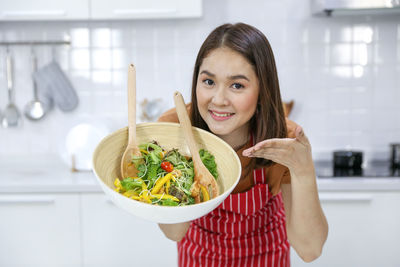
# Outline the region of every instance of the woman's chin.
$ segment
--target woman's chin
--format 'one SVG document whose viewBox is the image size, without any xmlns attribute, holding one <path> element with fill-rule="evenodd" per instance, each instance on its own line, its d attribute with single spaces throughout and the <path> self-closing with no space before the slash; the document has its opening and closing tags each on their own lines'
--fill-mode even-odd
<svg viewBox="0 0 400 267">
<path fill-rule="evenodd" d="M 208 127 L 209 127 L 210 131 L 214 134 L 218 136 L 223 136 L 227 135 L 231 132 L 230 128 L 226 127 L 217 126 L 216 128 L 213 124 L 210 128 L 210 124 Z"/>
</svg>

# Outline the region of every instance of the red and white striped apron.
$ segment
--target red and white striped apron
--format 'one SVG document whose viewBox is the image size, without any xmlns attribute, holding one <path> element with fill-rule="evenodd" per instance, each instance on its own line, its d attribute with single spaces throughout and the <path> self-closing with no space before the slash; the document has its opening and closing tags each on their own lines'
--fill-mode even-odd
<svg viewBox="0 0 400 267">
<path fill-rule="evenodd" d="M 284 208 L 281 193 L 272 197 L 265 182 L 265 168 L 253 170 L 254 186 L 246 192 L 229 195 L 217 208 L 208 214 L 191 222 L 190 227 L 186 235 L 178 244 L 178 264 L 183 267 L 202 266 L 246 266 L 290 267 L 290 251 L 286 233 Z"/>
</svg>

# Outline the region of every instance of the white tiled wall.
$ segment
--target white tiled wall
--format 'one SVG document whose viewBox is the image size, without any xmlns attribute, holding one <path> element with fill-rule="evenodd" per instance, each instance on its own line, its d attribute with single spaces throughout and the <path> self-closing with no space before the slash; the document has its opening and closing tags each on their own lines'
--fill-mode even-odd
<svg viewBox="0 0 400 267">
<path fill-rule="evenodd" d="M 281 85 L 282 96 L 285 101 L 295 100 L 295 106 L 291 118 L 303 126 L 312 143 L 315 158 L 329 158 L 332 150 L 348 148 L 366 151 L 367 158 L 388 158 L 389 143 L 400 141 L 400 15 L 349 16 L 328 18 L 310 16 L 308 1 L 265 1 L 261 0 L 243 1 L 218 1 L 204 0 L 203 18 L 183 20 L 159 20 L 100 22 L 0 23 L 0 41 L 71 39 L 71 47 L 55 47 L 54 56 L 71 79 L 80 97 L 80 108 L 70 113 L 62 113 L 59 109 L 52 110 L 43 121 L 33 122 L 24 119 L 22 127 L 15 129 L 0 129 L 0 154 L 5 155 L 26 153 L 30 154 L 45 153 L 58 153 L 58 148 L 68 130 L 78 122 L 91 120 L 104 122 L 113 130 L 126 125 L 127 120 L 126 89 L 126 70 L 129 63 L 134 62 L 137 67 L 138 100 L 162 98 L 164 110 L 173 106 L 172 93 L 177 89 L 183 92 L 185 99 L 189 101 L 192 70 L 196 54 L 203 40 L 212 29 L 225 22 L 244 22 L 254 25 L 264 32 L 270 41 L 275 52 Z M 29 47 L 11 47 L 16 63 L 15 83 L 17 105 L 21 110 L 32 97 L 32 83 L 30 77 Z M 0 111 L 4 109 L 7 103 L 5 75 L 5 48 L 0 46 Z M 52 59 L 52 47 L 38 47 L 39 65 L 43 66 Z"/>
</svg>

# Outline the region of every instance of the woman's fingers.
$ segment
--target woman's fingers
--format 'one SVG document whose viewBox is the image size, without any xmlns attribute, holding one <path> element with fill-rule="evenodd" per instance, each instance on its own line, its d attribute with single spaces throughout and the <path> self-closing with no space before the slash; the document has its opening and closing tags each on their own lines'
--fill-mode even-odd
<svg viewBox="0 0 400 267">
<path fill-rule="evenodd" d="M 264 158 L 285 166 L 292 170 L 296 170 L 301 173 L 305 168 L 307 172 L 312 164 L 311 147 L 309 141 L 304 132 L 301 126 L 297 126 L 295 130 L 295 138 L 278 138 L 270 139 L 262 141 L 251 147 L 243 151 L 243 156 L 251 157 Z"/>
<path fill-rule="evenodd" d="M 251 156 L 252 157 L 262 158 L 267 159 L 272 161 L 283 165 L 287 165 L 288 162 L 286 161 L 289 159 L 286 155 L 285 157 L 286 152 L 285 150 L 269 149 L 266 150 L 262 149 L 258 151 L 253 153 Z"/>
<path fill-rule="evenodd" d="M 254 147 L 256 150 L 260 148 L 267 148 L 265 147 L 274 148 L 280 148 L 289 146 L 293 141 L 293 139 L 289 138 L 274 138 L 272 139 L 264 140 L 264 141 L 257 143 Z"/>
<path fill-rule="evenodd" d="M 296 145 L 296 141 L 302 144 L 307 146 L 309 143 L 309 141 L 303 130 L 301 126 L 297 126 L 295 130 L 295 138 L 275 138 L 262 141 L 251 147 L 243 151 L 243 156 L 248 156 L 252 153 L 259 150 L 259 149 L 272 148 L 280 148 L 289 149 Z"/>
<path fill-rule="evenodd" d="M 309 141 L 307 137 L 304 133 L 304 131 L 302 127 L 298 125 L 295 130 L 295 137 L 296 135 L 295 139 L 299 141 L 301 143 L 305 145 L 308 143 L 309 143 Z"/>
<path fill-rule="evenodd" d="M 273 160 L 271 159 L 283 158 L 287 157 L 289 153 L 289 150 L 280 148 L 262 148 L 251 153 L 251 156 L 254 157 L 262 157 Z"/>
<path fill-rule="evenodd" d="M 247 154 L 243 153 L 243 155 L 250 157 L 254 157 L 268 159 L 278 163 L 282 163 L 286 159 L 288 159 L 289 150 L 288 149 L 280 148 L 259 148 L 261 149 L 249 151 Z"/>
<path fill-rule="evenodd" d="M 242 154 L 245 156 L 249 156 L 252 153 L 261 149 L 272 148 L 279 148 L 284 149 L 290 147 L 291 143 L 295 142 L 294 141 L 294 139 L 286 138 L 281 139 L 277 138 L 273 138 L 275 139 L 270 139 L 262 141 L 258 143 L 252 147 L 248 148 L 249 149 L 244 150 Z"/>
</svg>

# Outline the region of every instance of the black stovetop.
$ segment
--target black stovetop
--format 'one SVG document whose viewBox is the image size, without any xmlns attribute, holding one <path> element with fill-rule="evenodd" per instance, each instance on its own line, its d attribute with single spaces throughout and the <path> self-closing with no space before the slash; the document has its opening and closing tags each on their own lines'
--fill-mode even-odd
<svg viewBox="0 0 400 267">
<path fill-rule="evenodd" d="M 336 177 L 334 178 L 347 177 L 375 178 L 378 177 L 400 177 L 400 168 L 392 169 L 389 161 L 373 161 L 364 163 L 362 168 L 356 169 L 334 168 L 333 161 L 314 161 L 316 173 L 319 178 L 329 178 Z"/>
</svg>

